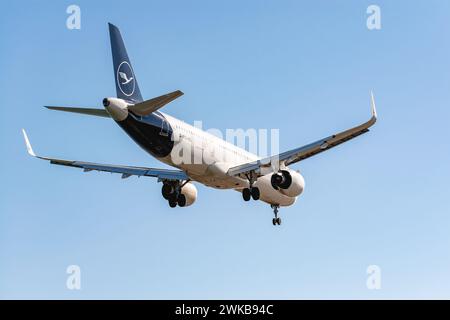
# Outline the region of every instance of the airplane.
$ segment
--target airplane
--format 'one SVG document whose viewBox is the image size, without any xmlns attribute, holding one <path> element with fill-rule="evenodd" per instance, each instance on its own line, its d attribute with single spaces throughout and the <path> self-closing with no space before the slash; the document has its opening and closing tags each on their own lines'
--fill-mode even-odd
<svg viewBox="0 0 450 320">
<path fill-rule="evenodd" d="M 262 158 L 200 129 L 199 129 L 158 110 L 184 94 L 179 90 L 147 100 L 143 100 L 138 84 L 119 29 L 109 22 L 109 30 L 117 97 L 105 97 L 102 102 L 105 109 L 56 106 L 45 106 L 49 109 L 100 117 L 111 118 L 146 152 L 160 161 L 177 169 L 164 169 L 104 164 L 39 156 L 34 153 L 26 132 L 22 129 L 27 151 L 31 156 L 48 161 L 52 164 L 80 168 L 86 171 L 101 171 L 121 174 L 123 179 L 132 176 L 155 177 L 162 183 L 162 195 L 171 208 L 191 206 L 197 200 L 197 189 L 192 182 L 197 182 L 216 189 L 233 189 L 242 193 L 243 201 L 260 200 L 269 204 L 273 210 L 272 225 L 281 225 L 281 219 L 278 215 L 279 206 L 292 206 L 304 190 L 305 184 L 303 176 L 289 166 L 335 147 L 367 132 L 377 119 L 377 115 L 373 91 L 371 95 L 371 117 L 367 122 L 300 147 L 272 156 Z M 173 153 L 175 149 L 185 151 L 185 157 L 191 159 L 195 152 L 201 152 L 200 161 L 179 161 L 180 154 Z M 222 152 L 212 153 L 207 151 L 211 145 Z"/>
</svg>

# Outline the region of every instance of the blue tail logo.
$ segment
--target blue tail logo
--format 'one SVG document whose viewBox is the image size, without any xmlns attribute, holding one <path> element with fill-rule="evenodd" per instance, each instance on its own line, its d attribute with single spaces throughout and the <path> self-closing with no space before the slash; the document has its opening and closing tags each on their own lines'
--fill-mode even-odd
<svg viewBox="0 0 450 320">
<path fill-rule="evenodd" d="M 133 95 L 135 88 L 136 83 L 135 82 L 135 78 L 134 73 L 130 65 L 127 61 L 122 61 L 117 69 L 117 83 L 120 90 L 124 95 L 128 97 Z"/>
</svg>

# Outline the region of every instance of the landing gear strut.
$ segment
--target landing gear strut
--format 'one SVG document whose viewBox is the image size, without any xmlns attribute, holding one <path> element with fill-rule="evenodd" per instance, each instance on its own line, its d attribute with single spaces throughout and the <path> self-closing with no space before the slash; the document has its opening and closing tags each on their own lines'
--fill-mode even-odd
<svg viewBox="0 0 450 320">
<path fill-rule="evenodd" d="M 244 201 L 249 201 L 252 197 L 253 199 L 254 200 L 259 200 L 260 198 L 260 191 L 258 187 L 253 187 L 254 182 L 256 182 L 256 176 L 253 172 L 251 173 L 246 175 L 246 176 L 249 181 L 249 188 L 245 188 L 242 190 L 242 194 Z"/>
<path fill-rule="evenodd" d="M 274 226 L 277 225 L 281 225 L 281 219 L 282 218 L 278 217 L 278 213 L 279 205 L 271 205 L 272 210 L 273 209 L 275 217 L 272 220 L 272 222 Z"/>
</svg>

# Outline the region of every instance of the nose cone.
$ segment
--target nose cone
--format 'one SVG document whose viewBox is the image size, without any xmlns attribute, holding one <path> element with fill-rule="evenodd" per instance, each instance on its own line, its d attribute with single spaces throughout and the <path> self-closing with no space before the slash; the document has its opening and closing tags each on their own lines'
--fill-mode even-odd
<svg viewBox="0 0 450 320">
<path fill-rule="evenodd" d="M 103 104 L 105 108 L 112 118 L 116 121 L 122 121 L 126 119 L 128 115 L 128 106 L 126 102 L 124 100 L 116 98 L 104 98 L 103 100 Z"/>
</svg>

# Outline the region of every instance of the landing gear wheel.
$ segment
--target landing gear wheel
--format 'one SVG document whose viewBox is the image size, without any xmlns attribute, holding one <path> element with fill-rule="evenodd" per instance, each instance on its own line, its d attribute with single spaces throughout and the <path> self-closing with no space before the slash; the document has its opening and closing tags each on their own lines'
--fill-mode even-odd
<svg viewBox="0 0 450 320">
<path fill-rule="evenodd" d="M 277 217 L 279 218 L 274 219 L 276 220 L 276 224 L 281 225 L 281 218 Z"/>
<path fill-rule="evenodd" d="M 276 219 L 277 220 L 278 219 L 274 218 L 272 220 L 273 225 L 275 226 L 277 223 Z"/>
<path fill-rule="evenodd" d="M 163 184 L 161 192 L 162 192 L 162 197 L 163 195 L 164 199 L 168 200 L 173 191 L 171 186 L 168 184 Z"/>
<path fill-rule="evenodd" d="M 254 187 L 249 191 L 251 191 L 251 195 L 254 200 L 259 200 L 260 198 L 260 191 L 258 187 Z"/>
<path fill-rule="evenodd" d="M 255 200 L 259 200 L 260 196 L 260 192 L 258 188 L 253 186 L 257 179 L 257 174 L 253 171 L 251 172 L 246 174 L 248 181 L 249 188 L 245 188 L 243 191 L 243 197 L 245 201 L 249 201 L 251 197 Z"/>
<path fill-rule="evenodd" d="M 242 190 L 242 194 L 244 201 L 249 201 L 252 195 L 250 190 L 249 188 L 245 188 Z"/>
<path fill-rule="evenodd" d="M 171 208 L 175 208 L 177 205 L 177 200 L 176 202 L 173 198 L 168 200 L 169 204 L 169 205 Z"/>
<path fill-rule="evenodd" d="M 180 207 L 184 207 L 186 204 L 186 198 L 184 194 L 180 194 L 178 197 L 177 202 Z"/>
</svg>

